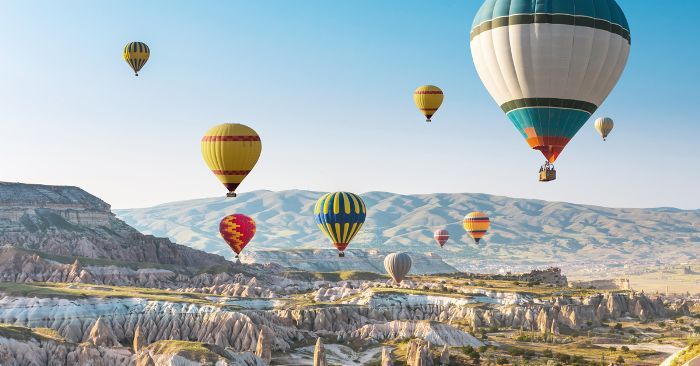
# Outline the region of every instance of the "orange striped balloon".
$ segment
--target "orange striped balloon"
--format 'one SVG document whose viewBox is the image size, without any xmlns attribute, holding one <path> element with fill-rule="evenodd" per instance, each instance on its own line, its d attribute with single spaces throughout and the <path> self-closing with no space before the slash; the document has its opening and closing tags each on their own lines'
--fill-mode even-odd
<svg viewBox="0 0 700 366">
<path fill-rule="evenodd" d="M 490 225 L 490 221 L 488 216 L 485 213 L 476 211 L 477 212 L 472 212 L 465 216 L 463 221 L 463 225 L 468 235 L 474 239 L 476 243 L 479 243 L 480 239 L 485 235 Z"/>
</svg>

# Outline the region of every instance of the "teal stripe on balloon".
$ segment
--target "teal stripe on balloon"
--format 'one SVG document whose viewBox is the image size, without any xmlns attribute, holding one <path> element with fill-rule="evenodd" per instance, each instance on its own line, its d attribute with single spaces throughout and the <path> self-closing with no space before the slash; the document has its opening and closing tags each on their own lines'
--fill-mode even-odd
<svg viewBox="0 0 700 366">
<path fill-rule="evenodd" d="M 585 17 L 604 20 L 611 23 L 616 24 L 629 31 L 629 25 L 625 16 L 621 9 L 615 0 L 485 0 L 483 5 L 479 10 L 472 25 L 472 29 L 484 22 L 492 20 L 496 18 L 524 14 L 562 14 Z"/>
<path fill-rule="evenodd" d="M 507 115 L 514 125 L 525 139 L 529 136 L 524 131 L 529 128 L 534 128 L 538 136 L 554 136 L 572 138 L 591 116 L 588 112 L 578 110 L 557 108 L 523 108 L 511 111 Z"/>
</svg>

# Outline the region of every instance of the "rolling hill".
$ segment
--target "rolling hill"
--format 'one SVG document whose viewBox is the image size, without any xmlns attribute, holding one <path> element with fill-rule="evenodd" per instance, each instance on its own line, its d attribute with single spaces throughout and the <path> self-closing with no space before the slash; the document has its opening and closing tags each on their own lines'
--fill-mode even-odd
<svg viewBox="0 0 700 366">
<path fill-rule="evenodd" d="M 368 208 L 368 217 L 365 225 L 352 244 L 350 248 L 377 249 L 381 251 L 402 250 L 417 252 L 434 252 L 451 263 L 457 260 L 485 260 L 517 264 L 555 264 L 565 262 L 603 262 L 630 263 L 634 261 L 659 260 L 663 262 L 679 262 L 700 259 L 700 210 L 684 210 L 669 208 L 632 209 L 600 207 L 559 202 L 512 198 L 482 194 L 438 194 L 404 195 L 382 192 L 369 192 L 362 194 Z M 246 251 L 329 248 L 329 242 L 318 231 L 312 216 L 313 203 L 323 193 L 297 190 L 281 191 L 257 191 L 241 194 L 235 199 L 209 198 L 168 203 L 148 208 L 115 210 L 118 217 L 142 232 L 167 237 L 176 242 L 209 252 L 231 257 L 231 252 L 218 235 L 218 222 L 224 215 L 237 212 L 253 216 L 259 229 Z M 491 230 L 478 247 L 470 240 L 461 226 L 462 217 L 473 209 L 489 213 L 492 223 Z M 433 242 L 432 232 L 437 228 L 447 228 L 453 236 L 443 250 Z"/>
</svg>

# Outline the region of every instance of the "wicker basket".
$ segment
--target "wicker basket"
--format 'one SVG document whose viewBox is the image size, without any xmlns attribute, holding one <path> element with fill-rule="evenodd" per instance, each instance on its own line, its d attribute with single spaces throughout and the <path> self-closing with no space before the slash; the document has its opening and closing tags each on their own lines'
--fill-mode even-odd
<svg viewBox="0 0 700 366">
<path fill-rule="evenodd" d="M 542 170 L 540 173 L 539 177 L 539 181 L 543 182 L 547 182 L 552 181 L 556 179 L 556 170 L 552 169 L 548 169 L 550 170 Z"/>
</svg>

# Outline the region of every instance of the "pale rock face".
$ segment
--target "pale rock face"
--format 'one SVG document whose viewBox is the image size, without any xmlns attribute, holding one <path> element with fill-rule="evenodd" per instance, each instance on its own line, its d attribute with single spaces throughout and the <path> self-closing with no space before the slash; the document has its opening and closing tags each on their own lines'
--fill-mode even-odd
<svg viewBox="0 0 700 366">
<path fill-rule="evenodd" d="M 272 337 L 271 330 L 266 326 L 262 326 L 260 330 L 256 346 L 256 350 L 255 354 L 260 358 L 266 363 L 270 363 L 272 356 L 271 342 L 270 337 Z"/>
<path fill-rule="evenodd" d="M 245 313 L 223 310 L 215 306 L 206 306 L 182 303 L 173 303 L 140 299 L 95 299 L 83 300 L 20 298 L 5 296 L 0 299 L 0 322 L 26 326 L 53 328 L 64 337 L 73 342 L 80 342 L 89 338 L 97 318 L 102 316 L 101 321 L 105 326 L 97 326 L 102 330 L 109 327 L 117 339 L 127 342 L 132 339 L 135 329 L 139 327 L 146 345 L 158 340 L 172 339 L 177 340 L 194 340 L 238 351 L 254 351 L 261 326 L 270 327 L 270 341 L 271 349 L 285 351 L 293 343 L 310 336 L 308 332 L 296 329 L 292 325 L 268 312 L 249 312 Z"/>
<path fill-rule="evenodd" d="M 45 282 L 82 283 L 159 288 L 167 288 L 184 292 L 209 293 L 228 296 L 243 296 L 263 298 L 272 298 L 282 294 L 310 290 L 313 285 L 307 282 L 284 279 L 275 276 L 277 268 L 266 270 L 262 265 L 246 266 L 245 271 L 265 276 L 265 281 L 239 273 L 231 274 L 225 272 L 216 274 L 203 273 L 192 276 L 186 276 L 166 269 L 150 268 L 142 268 L 135 270 L 130 268 L 111 266 L 98 267 L 94 266 L 83 267 L 78 260 L 69 265 L 46 260 L 38 256 L 11 246 L 0 247 L 0 282 Z M 236 271 L 235 265 L 230 271 Z"/>
<path fill-rule="evenodd" d="M 141 329 L 140 325 L 137 325 L 134 332 L 133 339 L 133 351 L 136 353 L 140 351 L 143 347 L 147 346 L 146 340 L 142 332 L 141 333 Z"/>
<path fill-rule="evenodd" d="M 0 364 L 5 365 L 31 366 L 38 365 L 82 365 L 105 366 L 132 366 L 132 353 L 126 348 L 106 348 L 59 342 L 51 340 L 41 339 L 18 340 L 0 337 Z"/>
<path fill-rule="evenodd" d="M 432 358 L 430 355 L 430 343 L 425 341 L 421 339 L 413 339 L 408 342 L 406 361 L 407 365 L 412 366 L 433 366 Z"/>
<path fill-rule="evenodd" d="M 215 346 L 206 346 L 209 350 L 204 354 L 195 354 L 185 351 L 170 350 L 158 344 L 155 344 L 143 349 L 134 356 L 136 366 L 202 366 L 206 365 L 227 366 L 267 366 L 267 364 L 256 356 L 248 352 L 235 352 Z"/>
<path fill-rule="evenodd" d="M 325 349 L 324 345 L 320 336 L 317 340 L 314 350 L 313 365 L 314 366 L 328 366 L 326 358 Z"/>
<path fill-rule="evenodd" d="M 92 327 L 85 341 L 88 341 L 96 346 L 111 347 L 121 347 L 121 345 L 115 336 L 110 326 L 105 323 L 100 316 L 97 320 Z"/>
<path fill-rule="evenodd" d="M 446 324 L 423 321 L 394 321 L 386 323 L 366 325 L 352 333 L 352 337 L 379 342 L 386 340 L 395 339 L 401 340 L 411 338 L 419 338 L 430 342 L 437 345 L 462 346 L 470 345 L 476 348 L 484 344 L 472 336 L 458 329 Z"/>
</svg>

